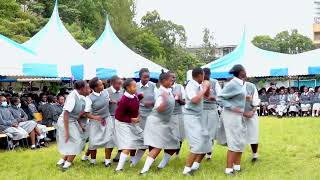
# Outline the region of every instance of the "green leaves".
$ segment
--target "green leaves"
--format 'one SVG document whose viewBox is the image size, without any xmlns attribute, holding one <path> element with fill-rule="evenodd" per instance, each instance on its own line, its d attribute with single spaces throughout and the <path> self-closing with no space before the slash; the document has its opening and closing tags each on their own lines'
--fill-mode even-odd
<svg viewBox="0 0 320 180">
<path fill-rule="evenodd" d="M 313 43 L 311 39 L 301 34 L 299 34 L 297 30 L 292 30 L 291 32 L 285 31 L 283 31 L 279 33 L 274 37 L 276 38 L 272 38 L 269 36 L 264 35 L 260 36 L 257 36 L 253 39 L 252 43 L 256 46 L 262 49 L 277 52 L 289 54 L 296 54 L 304 52 L 315 49 L 315 45 Z"/>
</svg>

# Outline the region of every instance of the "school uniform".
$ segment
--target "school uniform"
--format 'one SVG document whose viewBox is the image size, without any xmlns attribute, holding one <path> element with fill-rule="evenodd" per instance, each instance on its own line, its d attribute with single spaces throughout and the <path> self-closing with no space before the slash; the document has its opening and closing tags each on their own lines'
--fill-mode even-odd
<svg viewBox="0 0 320 180">
<path fill-rule="evenodd" d="M 30 103 L 32 104 L 28 104 L 28 106 L 32 112 L 33 113 L 37 113 L 38 111 L 35 105 L 36 104 Z"/>
<path fill-rule="evenodd" d="M 288 96 L 289 108 L 289 112 L 297 112 L 295 113 L 299 112 L 299 108 L 298 101 L 299 103 L 299 98 L 294 92 L 293 94 L 289 94 Z"/>
<path fill-rule="evenodd" d="M 37 123 L 34 121 L 29 121 L 28 118 L 27 114 L 20 108 L 18 108 L 15 106 L 11 106 L 10 105 L 9 110 L 14 118 L 15 118 L 18 123 L 19 127 L 20 127 L 26 131 L 26 132 L 30 133 L 37 127 Z"/>
<path fill-rule="evenodd" d="M 112 86 L 108 88 L 107 91 L 109 95 L 110 100 L 112 100 L 116 102 L 117 103 L 111 104 L 109 106 L 109 110 L 112 120 L 113 127 L 112 128 L 114 133 L 115 123 L 115 111 L 118 105 L 119 100 L 120 100 L 123 95 L 123 91 L 122 89 L 118 91 L 114 88 L 112 87 L 114 86 Z M 114 141 L 115 143 L 115 136 L 113 136 Z"/>
<path fill-rule="evenodd" d="M 77 121 L 78 117 L 81 112 L 84 112 L 86 103 L 83 97 L 76 91 L 78 90 L 73 90 L 68 96 L 65 103 L 63 110 L 63 112 L 60 116 L 57 123 L 56 128 L 57 126 L 57 144 L 59 152 L 63 155 L 76 155 L 80 154 L 83 149 L 85 144 L 83 140 L 83 132 Z M 69 112 L 69 139 L 66 143 L 65 141 L 65 136 L 64 117 L 64 113 L 65 111 Z"/>
<path fill-rule="evenodd" d="M 215 140 L 216 139 L 216 135 L 219 122 L 219 116 L 218 111 L 217 109 L 218 105 L 216 100 L 211 100 L 204 98 L 203 115 L 203 123 L 204 121 L 203 127 L 207 127 L 210 137 L 211 140 Z M 210 82 L 210 96 L 218 97 L 216 96 L 221 92 L 221 88 L 218 81 L 214 79 L 211 79 Z"/>
<path fill-rule="evenodd" d="M 288 101 L 287 95 L 283 94 L 279 94 L 278 96 L 279 102 L 276 108 L 276 113 L 277 111 L 278 115 L 282 116 L 283 115 L 286 113 L 287 113 L 288 108 L 288 104 L 287 99 Z"/>
<path fill-rule="evenodd" d="M 174 134 L 179 140 L 181 142 L 184 140 L 185 136 L 184 126 L 182 108 L 184 107 L 177 101 L 179 100 L 175 100 L 175 105 L 171 118 L 173 132 Z M 179 99 L 181 100 L 185 100 L 185 91 L 183 86 L 175 83 L 172 87 L 172 91 L 173 95 L 178 94 L 179 94 Z"/>
<path fill-rule="evenodd" d="M 140 119 L 139 126 L 143 129 L 144 129 L 147 118 L 151 112 L 153 108 L 153 106 L 151 107 L 145 107 L 145 101 L 149 101 L 154 102 L 155 100 L 154 101 L 155 94 L 155 90 L 157 89 L 155 84 L 154 83 L 149 81 L 146 85 L 143 86 L 141 82 L 138 82 L 137 85 L 137 92 L 138 94 L 142 93 L 144 94 L 144 98 L 140 101 L 140 109 L 139 107 Z"/>
<path fill-rule="evenodd" d="M 256 110 L 253 116 L 254 117 L 249 118 L 243 117 L 245 123 L 247 128 L 247 133 L 246 140 L 247 144 L 258 144 L 259 142 L 259 120 L 257 111 Z M 260 101 L 258 94 L 258 92 L 255 85 L 249 82 L 247 82 L 245 83 L 246 87 L 246 94 L 252 96 L 252 101 L 250 101 L 246 100 L 245 109 L 244 113 L 245 112 L 248 112 L 253 110 L 253 109 L 259 105 Z"/>
<path fill-rule="evenodd" d="M 320 109 L 320 93 L 315 93 L 313 97 L 312 96 L 313 109 L 312 107 L 313 111 L 319 111 Z"/>
<path fill-rule="evenodd" d="M 137 118 L 139 115 L 139 99 L 137 95 L 132 95 L 127 92 L 125 92 L 123 96 L 121 98 L 118 104 L 118 106 L 115 112 L 115 119 L 116 117 L 115 126 L 115 137 L 118 149 L 120 150 L 127 149 L 131 150 L 142 149 L 146 149 L 146 146 L 144 144 L 143 135 L 143 131 L 138 124 L 134 124 L 131 119 L 133 118 Z"/>
<path fill-rule="evenodd" d="M 277 106 L 279 102 L 279 96 L 276 94 L 271 94 L 269 98 L 269 101 L 268 110 L 276 110 Z"/>
<path fill-rule="evenodd" d="M 207 127 L 202 126 L 204 125 L 202 116 L 203 110 L 203 99 L 197 104 L 192 103 L 191 100 L 193 98 L 202 90 L 202 86 L 197 82 L 195 80 L 191 80 L 187 85 L 185 91 L 186 89 L 186 103 L 185 108 L 183 111 L 183 115 L 185 132 L 186 138 L 188 141 L 190 147 L 190 151 L 195 154 L 205 154 L 209 152 L 211 152 L 212 144 L 210 140 L 210 135 L 207 128 Z"/>
<path fill-rule="evenodd" d="M 179 140 L 174 133 L 173 128 L 171 121 L 171 116 L 175 106 L 175 100 L 171 90 L 161 86 L 159 90 L 157 92 L 155 97 L 156 99 L 155 106 L 152 111 L 150 115 L 148 116 L 144 132 L 144 145 L 149 146 L 161 149 L 179 149 L 180 145 L 180 141 Z M 164 111 L 160 113 L 156 110 L 164 100 L 162 94 L 164 93 L 169 93 L 168 97 L 166 107 Z"/>
<path fill-rule="evenodd" d="M 241 113 L 237 113 L 232 111 L 233 108 L 240 108 L 243 113 L 245 109 L 245 105 L 246 87 L 244 83 L 241 79 L 234 77 L 231 81 L 226 84 L 222 91 L 218 96 L 218 103 L 224 107 L 224 110 L 222 114 L 223 124 L 225 129 L 227 144 L 229 150 L 235 152 L 243 152 L 247 143 L 246 141 L 247 129 L 246 125 L 243 119 L 243 115 Z"/>
<path fill-rule="evenodd" d="M 305 92 L 301 94 L 300 99 L 301 107 L 301 111 L 305 112 L 310 110 L 311 108 L 311 97 L 309 93 L 307 92 L 306 94 Z"/>
<path fill-rule="evenodd" d="M 83 130 L 81 134 L 84 145 L 84 147 L 87 142 L 88 142 L 89 138 L 89 130 L 90 132 L 89 123 L 89 119 L 86 117 L 81 117 L 79 120 L 84 130 L 84 133 Z M 84 99 L 85 103 L 85 107 L 84 112 L 89 111 L 90 111 L 91 105 L 90 101 L 89 103 L 89 98 L 86 97 L 81 95 L 81 98 Z"/>
<path fill-rule="evenodd" d="M 4 132 L 5 133 L 11 138 L 14 140 L 18 140 L 29 137 L 28 136 L 28 132 L 27 132 L 23 129 L 20 127 L 11 127 L 14 125 L 18 125 L 18 121 L 14 118 L 8 108 L 2 107 L 0 107 L 0 132 Z"/>
<path fill-rule="evenodd" d="M 109 108 L 109 102 L 110 100 L 108 92 L 105 90 L 99 93 L 93 92 L 88 96 L 88 101 L 90 109 L 86 109 L 85 112 L 90 112 L 94 115 L 97 116 L 101 116 L 105 121 L 106 119 L 106 124 L 102 125 L 100 121 L 95 121 L 97 120 L 90 119 L 89 124 L 89 150 L 95 150 L 100 147 L 111 148 L 115 147 L 115 145 L 113 139 L 114 130 L 113 127 L 114 127 L 112 119 L 110 115 Z"/>
<path fill-rule="evenodd" d="M 62 114 L 63 110 L 63 105 L 57 104 L 54 105 L 57 115 L 60 116 Z"/>
</svg>

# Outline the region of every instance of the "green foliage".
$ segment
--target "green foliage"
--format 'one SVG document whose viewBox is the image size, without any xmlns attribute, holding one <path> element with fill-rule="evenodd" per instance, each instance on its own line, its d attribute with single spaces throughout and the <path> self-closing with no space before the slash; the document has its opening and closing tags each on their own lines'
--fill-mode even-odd
<svg viewBox="0 0 320 180">
<path fill-rule="evenodd" d="M 296 30 L 292 30 L 291 33 L 287 31 L 283 31 L 279 33 L 273 38 L 269 37 L 271 36 L 263 35 L 254 37 L 252 43 L 256 46 L 262 49 L 277 52 L 289 54 L 296 54 L 304 52 L 315 49 L 317 47 L 313 43 L 311 39 L 301 34 Z"/>
<path fill-rule="evenodd" d="M 203 31 L 203 41 L 202 48 L 201 48 L 196 51 L 196 55 L 199 59 L 203 60 L 206 64 L 209 63 L 215 59 L 215 50 L 216 44 L 214 42 L 214 38 L 213 34 L 211 34 L 209 29 L 207 28 L 206 27 Z"/>
<path fill-rule="evenodd" d="M 130 48 L 136 52 L 158 64 L 172 70 L 177 71 L 179 81 L 183 81 L 187 71 L 191 68 L 204 64 L 201 58 L 193 56 L 185 50 L 186 43 L 187 39 L 184 27 L 168 20 L 163 20 L 157 11 L 149 12 L 141 18 L 141 26 L 137 25 L 134 20 L 135 14 L 135 0 L 59 0 L 59 14 L 66 27 L 76 40 L 85 48 L 89 48 L 101 34 L 104 30 L 107 14 L 114 31 L 121 40 Z M 26 41 L 34 35 L 44 26 L 51 16 L 55 0 L 0 0 L 0 33 L 16 41 L 21 43 Z M 205 45 L 207 49 L 213 46 L 210 41 L 212 35 L 208 34 Z"/>
</svg>

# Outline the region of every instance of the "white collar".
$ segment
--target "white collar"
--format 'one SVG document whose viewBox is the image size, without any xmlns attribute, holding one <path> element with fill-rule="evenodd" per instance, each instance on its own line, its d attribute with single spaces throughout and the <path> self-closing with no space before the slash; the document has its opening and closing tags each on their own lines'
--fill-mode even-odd
<svg viewBox="0 0 320 180">
<path fill-rule="evenodd" d="M 160 89 L 168 93 L 171 93 L 171 88 L 165 88 L 164 86 L 160 86 Z"/>
<path fill-rule="evenodd" d="M 131 94 L 130 94 L 126 91 L 125 90 L 124 96 L 128 97 L 128 98 L 132 99 L 136 96 Z"/>
<path fill-rule="evenodd" d="M 118 93 L 120 91 L 117 91 L 112 85 L 110 88 L 113 94 L 114 93 Z"/>
<path fill-rule="evenodd" d="M 81 96 L 76 89 L 75 91 L 74 89 L 76 95 L 80 100 Z"/>
<path fill-rule="evenodd" d="M 175 82 L 172 86 L 172 88 L 175 88 L 177 85 Z"/>
<path fill-rule="evenodd" d="M 93 92 L 94 95 L 99 97 L 101 94 L 101 93 L 102 92 L 98 93 L 94 91 Z"/>
<path fill-rule="evenodd" d="M 198 82 L 193 79 L 192 80 L 191 79 L 189 83 L 191 83 L 197 86 L 198 87 L 200 87 L 202 85 L 198 83 Z"/>
<path fill-rule="evenodd" d="M 140 88 L 144 87 L 148 88 L 149 86 L 149 82 L 145 85 L 144 86 L 140 80 Z"/>
<path fill-rule="evenodd" d="M 244 81 L 236 77 L 232 78 L 241 85 L 243 86 L 244 85 Z"/>
</svg>

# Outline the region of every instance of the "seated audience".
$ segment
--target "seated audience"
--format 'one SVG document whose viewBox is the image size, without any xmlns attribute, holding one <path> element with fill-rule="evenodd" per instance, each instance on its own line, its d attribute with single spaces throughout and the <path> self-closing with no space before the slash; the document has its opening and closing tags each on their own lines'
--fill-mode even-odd
<svg viewBox="0 0 320 180">
<path fill-rule="evenodd" d="M 306 116 L 310 115 L 311 105 L 311 97 L 309 92 L 308 87 L 304 87 L 303 91 L 305 91 L 301 94 L 300 98 L 301 110 L 302 116 Z"/>
<path fill-rule="evenodd" d="M 54 125 L 57 121 L 59 117 L 59 114 L 57 113 L 54 101 L 54 96 L 50 95 L 47 98 L 47 103 L 43 105 L 42 106 L 42 115 L 43 117 L 42 124 L 49 127 L 54 126 Z"/>
</svg>

